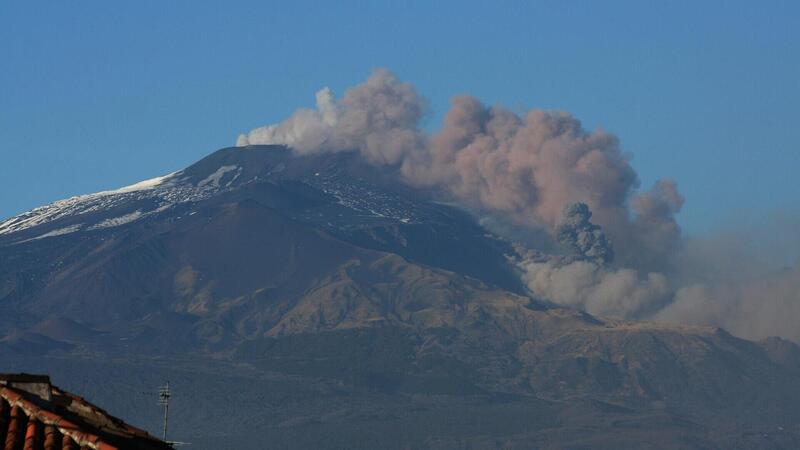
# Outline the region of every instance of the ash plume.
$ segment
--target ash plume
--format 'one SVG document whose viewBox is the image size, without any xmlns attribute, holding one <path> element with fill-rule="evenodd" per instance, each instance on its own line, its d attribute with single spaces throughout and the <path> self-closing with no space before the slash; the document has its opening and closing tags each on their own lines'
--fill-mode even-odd
<svg viewBox="0 0 800 450">
<path fill-rule="evenodd" d="M 590 132 L 583 129 L 580 122 L 567 113 L 533 110 L 522 116 L 501 107 L 487 107 L 471 96 L 455 97 L 441 132 L 429 136 L 418 128 L 426 108 L 426 101 L 419 96 L 414 87 L 384 69 L 378 69 L 362 84 L 347 90 L 341 100 L 336 100 L 327 88 L 317 93 L 317 109 L 300 109 L 284 122 L 256 129 L 239 137 L 237 145 L 266 144 L 284 144 L 301 153 L 357 151 L 373 164 L 394 167 L 407 183 L 436 189 L 476 211 L 493 214 L 509 222 L 554 233 L 564 205 L 582 201 L 591 208 L 598 223 L 620 247 L 623 262 L 656 261 L 661 259 L 681 234 L 673 216 L 680 208 L 681 202 L 670 203 L 668 208 L 659 207 L 666 196 L 664 186 L 675 187 L 674 182 L 662 181 L 651 192 L 637 193 L 638 178 L 615 136 L 600 130 Z M 627 245 L 634 233 L 642 236 L 637 242 Z M 638 242 L 647 240 L 652 245 L 640 246 Z M 641 254 L 639 247 L 654 254 Z M 630 209 L 627 202 L 641 207 Z M 661 231 L 651 234 L 651 226 Z"/>
<path fill-rule="evenodd" d="M 723 327 L 735 334 L 745 338 L 758 339 L 770 336 L 780 336 L 800 342 L 800 329 L 798 325 L 800 317 L 800 264 L 757 277 L 731 282 L 711 282 L 691 284 L 678 290 L 672 302 L 653 316 L 657 320 L 680 324 L 703 325 L 713 325 Z"/>
<path fill-rule="evenodd" d="M 613 248 L 600 227 L 590 222 L 592 214 L 587 205 L 583 203 L 574 203 L 564 207 L 564 219 L 556 230 L 556 237 L 559 243 L 570 248 L 574 253 L 583 259 L 602 264 L 612 263 L 614 256 Z"/>
<path fill-rule="evenodd" d="M 785 310 L 800 320 L 795 285 L 796 271 L 774 275 L 773 283 L 763 283 L 767 273 L 727 288 L 716 278 L 697 279 L 696 273 L 714 272 L 699 261 L 685 261 L 697 241 L 686 240 L 675 217 L 685 202 L 674 180 L 660 179 L 648 190 L 640 190 L 640 181 L 617 137 L 602 130 L 587 131 L 576 118 L 565 112 L 536 109 L 520 115 L 500 106 L 487 106 L 467 94 L 455 97 L 439 131 L 433 134 L 422 131 L 419 125 L 428 105 L 411 84 L 402 81 L 386 69 L 378 69 L 363 83 L 349 89 L 338 100 L 327 87 L 317 93 L 315 109 L 300 109 L 281 123 L 258 128 L 240 136 L 236 145 L 285 144 L 300 154 L 355 151 L 371 164 L 391 169 L 405 183 L 434 191 L 443 200 L 458 202 L 498 230 L 512 230 L 514 235 L 544 236 L 550 243 L 532 242 L 539 248 L 555 249 L 559 243 L 573 253 L 572 257 L 553 255 L 531 259 L 520 257 L 516 264 L 532 295 L 562 305 L 582 308 L 592 313 L 624 318 L 651 319 L 727 326 L 744 336 L 761 337 L 770 327 L 748 322 L 745 317 L 755 317 L 765 324 Z M 760 291 L 774 293 L 761 310 L 754 299 Z M 798 332 L 782 331 L 785 337 L 800 339 Z"/>
</svg>

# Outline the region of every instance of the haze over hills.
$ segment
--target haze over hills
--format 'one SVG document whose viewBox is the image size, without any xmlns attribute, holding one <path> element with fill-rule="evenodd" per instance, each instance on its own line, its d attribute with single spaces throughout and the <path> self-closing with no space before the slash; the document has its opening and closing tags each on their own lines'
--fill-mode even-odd
<svg viewBox="0 0 800 450">
<path fill-rule="evenodd" d="M 219 150 L 184 170 L 122 189 L 66 199 L 0 222 L 0 351 L 4 370 L 48 371 L 59 385 L 85 393 L 93 401 L 136 424 L 156 429 L 160 413 L 139 393 L 170 378 L 176 390 L 174 437 L 204 448 L 310 448 L 642 448 L 797 448 L 800 444 L 800 348 L 778 337 L 756 342 L 738 338 L 719 328 L 629 321 L 593 315 L 532 294 L 525 279 L 524 264 L 547 264 L 551 257 L 497 235 L 463 209 L 441 201 L 435 187 L 402 183 L 392 167 L 373 164 L 354 151 L 296 153 L 284 146 L 250 145 Z M 569 234 L 581 237 L 576 256 L 560 256 L 568 266 L 595 257 L 605 241 L 587 218 L 575 221 Z"/>
</svg>

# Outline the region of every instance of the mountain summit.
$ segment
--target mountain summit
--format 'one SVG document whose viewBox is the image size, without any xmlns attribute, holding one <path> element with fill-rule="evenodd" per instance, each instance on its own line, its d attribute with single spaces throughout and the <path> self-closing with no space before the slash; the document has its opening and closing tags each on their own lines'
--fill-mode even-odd
<svg viewBox="0 0 800 450">
<path fill-rule="evenodd" d="M 186 398 L 175 427 L 201 448 L 219 448 L 221 441 L 239 448 L 262 448 L 264 442 L 289 448 L 795 448 L 800 446 L 800 373 L 794 344 L 774 338 L 760 343 L 738 339 L 721 329 L 624 322 L 557 307 L 527 295 L 511 261 L 516 248 L 485 229 L 467 212 L 434 200 L 432 193 L 399 183 L 386 168 L 376 168 L 350 151 L 298 156 L 282 145 L 223 148 L 184 170 L 116 190 L 80 196 L 46 205 L 0 223 L 0 354 L 9 367 L 61 373 L 88 394 L 122 408 L 134 408 L 111 398 L 94 380 L 111 378 L 122 386 L 161 374 L 181 381 L 176 389 L 203 394 Z M 154 425 L 150 417 L 135 409 L 124 414 Z M 245 429 L 261 441 L 235 441 Z M 210 421 L 222 425 L 213 431 L 203 425 Z"/>
</svg>

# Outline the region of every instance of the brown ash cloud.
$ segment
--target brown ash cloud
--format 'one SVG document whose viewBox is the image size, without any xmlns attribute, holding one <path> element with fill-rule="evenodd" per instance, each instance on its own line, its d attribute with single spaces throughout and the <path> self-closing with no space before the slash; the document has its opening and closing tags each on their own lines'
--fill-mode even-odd
<svg viewBox="0 0 800 450">
<path fill-rule="evenodd" d="M 469 94 L 454 97 L 440 130 L 431 134 L 419 127 L 428 104 L 412 85 L 399 79 L 387 69 L 376 69 L 365 82 L 346 90 L 338 100 L 327 87 L 317 92 L 315 109 L 299 109 L 283 122 L 258 128 L 240 136 L 236 145 L 279 144 L 290 146 L 298 154 L 356 151 L 369 163 L 392 170 L 407 184 L 432 190 L 444 200 L 457 202 L 502 230 L 528 230 L 530 234 L 549 238 L 546 248 L 565 247 L 573 257 L 554 255 L 534 260 L 518 259 L 517 264 L 532 295 L 566 306 L 583 308 L 592 313 L 634 319 L 650 318 L 687 323 L 701 323 L 726 326 L 743 335 L 756 338 L 769 333 L 768 325 L 749 323 L 741 317 L 761 310 L 760 321 L 767 324 L 780 309 L 799 319 L 793 271 L 769 274 L 779 280 L 769 283 L 753 281 L 722 290 L 719 277 L 696 278 L 692 273 L 713 272 L 699 260 L 685 257 L 699 241 L 685 238 L 676 219 L 685 201 L 674 180 L 660 179 L 648 190 L 641 190 L 639 178 L 631 164 L 631 155 L 622 149 L 619 138 L 603 130 L 588 130 L 570 113 L 535 109 L 519 114 L 500 106 L 487 106 Z M 776 299 L 760 310 L 757 292 L 771 292 Z M 780 329 L 780 335 L 800 340 L 800 333 Z M 754 279 L 766 281 L 768 273 Z"/>
</svg>

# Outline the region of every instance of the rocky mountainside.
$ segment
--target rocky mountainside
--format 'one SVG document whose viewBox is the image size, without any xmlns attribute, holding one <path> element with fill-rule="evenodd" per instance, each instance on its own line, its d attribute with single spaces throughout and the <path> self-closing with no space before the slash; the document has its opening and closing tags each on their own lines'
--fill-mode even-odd
<svg viewBox="0 0 800 450">
<path fill-rule="evenodd" d="M 48 371 L 57 384 L 83 393 L 115 414 L 156 430 L 159 413 L 137 394 L 169 377 L 176 389 L 175 437 L 203 448 L 311 448 L 800 448 L 800 348 L 779 338 L 757 343 L 739 339 L 720 329 L 671 327 L 650 323 L 628 323 L 555 307 L 526 295 L 507 256 L 515 252 L 510 243 L 487 232 L 467 212 L 433 201 L 428 192 L 412 189 L 348 153 L 296 157 L 284 147 L 254 146 L 223 149 L 179 172 L 120 189 L 62 200 L 0 223 L 0 370 Z"/>
</svg>

